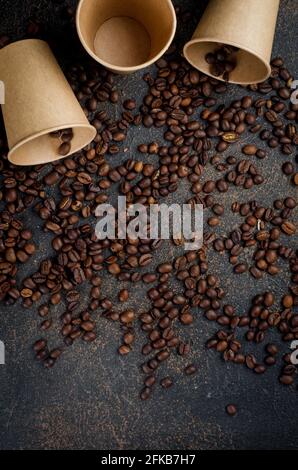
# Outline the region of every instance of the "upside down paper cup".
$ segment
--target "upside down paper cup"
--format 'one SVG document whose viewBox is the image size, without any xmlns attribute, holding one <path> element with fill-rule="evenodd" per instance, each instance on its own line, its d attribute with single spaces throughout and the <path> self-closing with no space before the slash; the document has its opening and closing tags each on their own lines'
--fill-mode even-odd
<svg viewBox="0 0 298 470">
<path fill-rule="evenodd" d="M 5 93 L 5 104 L 1 105 L 7 136 L 9 149 L 8 160 L 17 165 L 32 165 L 50 162 L 65 157 L 58 154 L 59 141 L 50 137 L 48 134 L 55 131 L 72 128 L 74 134 L 69 155 L 86 146 L 97 135 L 94 127 L 90 125 L 81 107 L 49 47 L 46 42 L 34 39 L 15 42 L 0 50 L 0 80 L 4 83 Z"/>
<path fill-rule="evenodd" d="M 77 31 L 82 44 L 88 53 L 97 61 L 113 72 L 120 74 L 128 74 L 148 66 L 157 60 L 168 48 L 173 40 L 176 28 L 176 17 L 174 8 L 171 0 L 81 0 L 78 6 L 76 18 Z"/>
<path fill-rule="evenodd" d="M 268 78 L 271 72 L 270 61 L 278 12 L 280 0 L 211 0 L 208 5 L 191 39 L 184 47 L 184 56 L 193 66 L 208 75 L 213 76 L 205 59 L 206 54 L 214 51 L 222 44 L 238 47 L 236 68 L 230 74 L 229 82 L 245 85 L 262 82 Z M 223 80 L 219 76 L 214 79 Z"/>
</svg>

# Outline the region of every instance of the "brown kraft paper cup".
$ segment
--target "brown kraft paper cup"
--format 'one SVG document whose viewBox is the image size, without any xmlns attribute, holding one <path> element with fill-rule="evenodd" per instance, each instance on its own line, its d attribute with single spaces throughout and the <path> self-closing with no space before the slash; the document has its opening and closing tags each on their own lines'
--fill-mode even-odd
<svg viewBox="0 0 298 470">
<path fill-rule="evenodd" d="M 96 134 L 95 128 L 90 125 L 82 109 L 47 43 L 43 41 L 30 39 L 13 43 L 0 50 L 0 79 L 5 85 L 5 104 L 1 106 L 7 135 L 9 149 L 8 160 L 17 165 L 34 165 L 54 161 L 65 157 L 58 154 L 59 140 L 52 138 L 47 134 L 51 132 L 68 128 L 72 128 L 74 134 L 69 155 L 78 151 L 92 141 Z"/>
<path fill-rule="evenodd" d="M 113 72 L 120 74 L 128 74 L 144 68 L 155 62 L 169 47 L 174 37 L 176 29 L 176 15 L 171 0 L 81 0 L 78 6 L 76 18 L 77 31 L 82 44 L 88 53 L 97 61 Z"/>
<path fill-rule="evenodd" d="M 213 76 L 210 72 L 210 66 L 205 62 L 205 57 L 208 52 L 213 52 L 218 48 L 218 44 L 225 44 L 234 46 L 240 49 L 237 55 L 237 65 L 235 69 L 230 75 L 229 82 L 245 85 L 263 82 L 269 77 L 271 72 L 270 61 L 279 5 L 279 0 L 211 0 L 208 5 L 196 29 L 192 38 L 184 47 L 184 56 L 193 66 L 208 75 Z M 219 76 L 214 79 L 223 80 Z"/>
</svg>

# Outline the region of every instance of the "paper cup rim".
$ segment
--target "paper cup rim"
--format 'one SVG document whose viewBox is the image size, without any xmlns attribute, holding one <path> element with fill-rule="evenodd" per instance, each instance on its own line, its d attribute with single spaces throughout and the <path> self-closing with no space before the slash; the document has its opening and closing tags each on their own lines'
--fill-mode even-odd
<svg viewBox="0 0 298 470">
<path fill-rule="evenodd" d="M 31 135 L 23 139 L 17 143 L 9 150 L 8 155 L 8 159 L 12 164 L 22 166 L 30 166 L 44 164 L 49 163 L 60 160 L 66 158 L 82 149 L 87 145 L 95 138 L 97 131 L 95 127 L 89 124 L 81 123 L 73 123 L 64 125 L 52 127 Z M 32 141 L 47 134 L 69 128 L 73 128 L 71 129 L 80 128 L 88 129 L 92 132 L 92 137 L 90 132 L 90 138 L 86 139 L 85 145 L 79 145 L 74 148 L 71 148 L 71 151 L 66 155 L 61 156 L 57 154 L 57 158 L 51 160 L 42 158 L 38 161 L 29 163 L 16 162 L 13 158 L 13 154 L 21 147 L 27 143 Z"/>
<path fill-rule="evenodd" d="M 21 43 L 28 42 L 40 42 L 46 44 L 50 47 L 48 43 L 44 40 L 40 39 L 30 38 L 28 39 L 23 39 L 14 41 L 8 44 L 2 48 L 0 50 L 0 56 L 1 54 L 1 53 L 9 48 L 15 47 Z"/>
<path fill-rule="evenodd" d="M 104 66 L 108 69 L 115 72 L 126 73 L 134 72 L 147 67 L 157 61 L 166 51 L 169 47 L 173 40 L 176 32 L 177 24 L 177 19 L 174 7 L 171 0 L 167 0 L 170 10 L 172 14 L 172 21 L 173 21 L 171 34 L 168 40 L 165 45 L 156 56 L 155 56 L 150 60 L 136 66 L 127 67 L 121 66 L 117 66 L 99 58 L 88 46 L 85 41 L 81 32 L 80 25 L 80 13 L 85 0 L 80 0 L 77 8 L 76 15 L 76 27 L 78 35 L 82 45 L 91 57 Z"/>
<path fill-rule="evenodd" d="M 246 46 L 240 44 L 232 41 L 224 41 L 217 39 L 205 37 L 203 38 L 194 38 L 189 41 L 184 45 L 183 52 L 184 56 L 191 65 L 197 69 L 201 70 L 204 74 L 209 76 L 214 79 L 227 83 L 221 77 L 217 77 L 213 75 L 209 72 L 201 69 L 190 59 L 187 53 L 188 48 L 194 44 L 211 42 L 212 43 L 224 44 L 232 46 L 239 48 L 244 51 L 251 54 L 259 60 L 260 60 L 267 70 L 267 74 L 260 80 L 250 81 L 251 82 L 243 81 L 239 81 L 229 80 L 228 84 L 229 83 L 233 84 L 246 85 L 251 85 L 263 82 L 269 78 L 271 74 L 271 67 L 269 63 L 255 51 Z"/>
</svg>

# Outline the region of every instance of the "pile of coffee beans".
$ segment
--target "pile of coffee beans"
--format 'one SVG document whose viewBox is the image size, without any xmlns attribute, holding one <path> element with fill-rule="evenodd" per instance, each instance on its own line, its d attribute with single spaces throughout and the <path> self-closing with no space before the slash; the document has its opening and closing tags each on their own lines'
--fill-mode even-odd
<svg viewBox="0 0 298 470">
<path fill-rule="evenodd" d="M 293 236 L 296 231 L 296 227 L 293 221 L 289 220 L 297 204 L 294 198 L 288 197 L 283 200 L 275 200 L 273 208 L 269 208 L 258 205 L 256 201 L 249 201 L 243 204 L 233 203 L 231 208 L 232 212 L 237 213 L 244 218 L 244 222 L 238 228 L 233 230 L 227 238 L 218 238 L 214 240 L 213 246 L 216 251 L 222 253 L 226 251 L 229 253 L 229 261 L 234 267 L 234 273 L 241 274 L 249 270 L 250 274 L 256 279 L 260 279 L 266 273 L 274 276 L 280 272 L 277 262 L 279 258 L 289 259 L 295 255 L 294 250 L 289 248 L 280 241 L 281 235 Z M 239 257 L 247 252 L 251 252 L 251 248 L 254 248 L 251 267 L 247 263 L 239 262 Z"/>
<path fill-rule="evenodd" d="M 21 291 L 16 288 L 16 275 L 20 264 L 26 263 L 36 250 L 36 246 L 32 241 L 32 234 L 30 230 L 24 228 L 22 222 L 13 216 L 6 210 L 0 212 L 0 300 L 4 300 L 6 298 L 8 303 L 13 303 L 21 296 L 22 298 L 31 297 L 33 293 L 30 289 L 22 289 Z"/>
<path fill-rule="evenodd" d="M 117 78 L 94 62 L 83 60 L 70 66 L 66 75 L 90 122 L 98 130 L 95 139 L 79 153 L 48 165 L 22 169 L 9 163 L 3 125 L 0 130 L 1 209 L 0 218 L 0 299 L 10 305 L 21 297 L 23 307 L 37 309 L 42 337 L 35 342 L 33 348 L 37 359 L 47 368 L 52 367 L 65 350 L 80 339 L 88 343 L 96 340 L 98 324 L 101 318 L 118 323 L 122 338 L 117 352 L 122 358 L 130 355 L 140 328 L 146 338 L 141 351 L 144 359 L 140 369 L 144 377 L 140 398 L 146 401 L 158 383 L 165 391 L 174 387 L 175 379 L 163 371 L 163 364 L 171 357 L 184 362 L 181 371 L 186 377 L 195 375 L 200 369 L 192 350 L 191 342 L 180 337 L 180 328 L 190 327 L 199 315 L 219 326 L 207 343 L 207 348 L 216 351 L 227 361 L 242 365 L 259 375 L 278 362 L 282 342 L 268 342 L 269 331 L 275 331 L 286 345 L 298 337 L 298 256 L 289 242 L 296 233 L 294 214 L 297 202 L 291 195 L 275 200 L 272 206 L 245 197 L 245 191 L 264 184 L 266 177 L 256 163 L 267 158 L 269 149 L 278 149 L 287 160 L 281 160 L 281 173 L 290 186 L 297 186 L 297 170 L 294 156 L 298 138 L 297 127 L 298 105 L 290 102 L 292 78 L 281 57 L 272 61 L 272 75 L 265 83 L 249 86 L 240 99 L 223 106 L 220 98 L 228 92 L 228 84 L 209 77 L 194 69 L 178 54 L 174 45 L 143 78 L 147 89 L 139 106 L 136 97 L 124 98 L 116 86 Z M 182 180 L 187 181 L 191 194 L 188 204 L 201 204 L 208 215 L 202 249 L 186 252 L 154 267 L 160 248 L 166 241 L 122 238 L 98 240 L 94 232 L 95 210 L 98 204 L 109 202 L 113 194 L 125 195 L 128 203 L 141 203 L 149 207 L 177 191 Z M 235 275 L 251 275 L 256 283 L 255 295 L 247 312 L 238 312 L 236 306 L 226 302 L 222 279 L 210 269 L 209 256 L 211 251 L 227 256 Z M 26 262 L 35 251 L 31 232 L 18 220 L 19 214 L 33 209 L 42 222 L 44 232 L 50 233 L 54 255 L 44 259 L 32 274 L 17 284 L 16 279 L 18 264 Z M 222 46 L 206 57 L 211 73 L 228 81 L 230 72 L 237 66 L 235 48 Z M 258 282 L 265 276 L 276 276 L 286 263 L 291 277 L 287 292 L 278 300 L 270 290 L 263 291 Z M 125 156 L 128 151 L 126 140 L 129 132 L 137 133 L 140 126 L 148 130 L 148 139 L 133 149 L 135 156 L 118 161 L 113 155 Z M 64 309 L 59 318 L 60 339 L 57 345 L 49 347 L 44 333 L 57 327 L 51 312 L 60 304 Z M 144 312 L 127 306 L 134 290 L 146 287 L 149 306 Z M 297 371 L 286 353 L 279 377 L 281 384 L 294 384 Z M 61 142 L 57 153 L 62 156 L 70 153 L 73 130 L 67 129 L 50 135 Z M 220 236 L 215 230 L 229 211 L 243 219 Z M 108 297 L 102 280 L 110 276 L 121 284 L 116 301 Z M 246 352 L 245 344 L 264 347 L 264 358 Z M 228 208 L 223 195 L 233 189 L 240 196 Z M 151 128 L 160 129 L 164 142 L 152 141 Z M 83 305 L 81 286 L 89 286 L 88 305 Z M 205 167 L 213 167 L 216 177 L 204 179 Z M 237 414 L 237 405 L 231 404 L 225 409 L 231 417 Z M 173 239 L 173 248 L 183 249 L 184 240 Z M 117 103 L 120 112 L 115 119 L 109 111 Z M 35 20 L 29 28 L 32 34 L 41 28 Z M 0 48 L 10 40 L 5 36 L 0 38 Z M 233 156 L 234 145 L 242 150 Z"/>
<path fill-rule="evenodd" d="M 206 53 L 205 60 L 210 66 L 210 73 L 216 77 L 220 77 L 224 80 L 228 82 L 230 77 L 230 73 L 237 67 L 237 53 L 239 49 L 233 46 L 229 45 L 218 45 L 219 47 L 213 52 Z"/>
</svg>

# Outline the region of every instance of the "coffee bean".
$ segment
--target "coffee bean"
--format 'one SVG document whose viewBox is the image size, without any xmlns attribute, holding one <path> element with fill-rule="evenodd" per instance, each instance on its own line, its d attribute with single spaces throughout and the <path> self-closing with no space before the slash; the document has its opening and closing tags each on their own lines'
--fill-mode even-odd
<svg viewBox="0 0 298 470">
<path fill-rule="evenodd" d="M 135 337 L 133 333 L 134 332 L 128 332 L 124 334 L 123 339 L 124 343 L 127 345 L 131 345 L 134 341 Z"/>
<path fill-rule="evenodd" d="M 128 100 L 124 101 L 123 105 L 125 109 L 130 110 L 134 110 L 136 107 L 136 101 L 133 99 L 126 99 Z"/>
<path fill-rule="evenodd" d="M 129 293 L 127 289 L 122 289 L 119 293 L 118 295 L 120 303 L 121 302 L 125 302 L 127 301 L 129 297 Z"/>
<path fill-rule="evenodd" d="M 215 214 L 219 216 L 223 215 L 224 211 L 224 207 L 220 204 L 214 204 L 212 208 L 212 210 Z"/>
<path fill-rule="evenodd" d="M 49 354 L 51 358 L 55 360 L 59 358 L 61 356 L 62 352 L 62 350 L 58 348 L 51 350 L 50 353 L 51 354 Z"/>
<path fill-rule="evenodd" d="M 86 331 L 92 331 L 95 327 L 95 326 L 94 322 L 90 321 L 83 321 L 80 325 L 83 330 Z"/>
<path fill-rule="evenodd" d="M 43 363 L 44 367 L 48 369 L 53 367 L 55 363 L 55 359 L 54 359 L 50 357 L 49 357 L 45 359 Z"/>
<path fill-rule="evenodd" d="M 190 325 L 193 321 L 193 317 L 191 313 L 186 313 L 188 312 L 184 313 L 183 313 L 180 318 L 181 323 L 185 325 Z"/>
<path fill-rule="evenodd" d="M 288 176 L 293 174 L 294 172 L 294 167 L 292 163 L 290 162 L 285 162 L 284 164 L 283 162 L 282 169 L 283 173 Z"/>
<path fill-rule="evenodd" d="M 129 346 L 127 345 L 121 345 L 118 350 L 118 353 L 121 355 L 125 355 L 129 354 L 129 353 L 131 350 Z"/>
<path fill-rule="evenodd" d="M 293 377 L 289 375 L 283 375 L 279 377 L 279 381 L 284 385 L 292 385 L 294 381 Z"/>
<path fill-rule="evenodd" d="M 193 364 L 189 364 L 189 365 L 185 367 L 184 371 L 186 375 L 195 375 L 193 374 L 197 373 L 197 366 Z"/>
<path fill-rule="evenodd" d="M 172 270 L 172 265 L 169 263 L 163 263 L 158 266 L 158 272 L 161 273 L 170 273 Z"/>
<path fill-rule="evenodd" d="M 235 405 L 234 404 L 230 404 L 226 406 L 226 411 L 229 416 L 235 416 L 237 413 L 237 409 Z"/>
<path fill-rule="evenodd" d="M 56 293 L 52 295 L 50 301 L 51 299 L 51 303 L 54 305 L 58 305 L 59 304 L 61 300 L 61 296 L 60 293 Z"/>
<path fill-rule="evenodd" d="M 147 387 L 151 387 L 156 383 L 156 379 L 154 375 L 150 375 L 147 377 L 146 378 L 144 382 L 144 385 Z"/>
<path fill-rule="evenodd" d="M 254 369 L 256 365 L 256 361 L 255 357 L 251 354 L 248 354 L 246 357 L 246 364 L 249 369 Z"/>
<path fill-rule="evenodd" d="M 87 342 L 91 342 L 95 340 L 96 338 L 96 334 L 92 331 L 88 331 L 90 332 L 86 332 L 83 336 L 83 340 Z"/>
<path fill-rule="evenodd" d="M 112 263 L 112 264 L 108 266 L 108 269 L 109 273 L 114 275 L 119 274 L 121 270 L 120 269 L 119 265 L 116 263 Z"/>
<path fill-rule="evenodd" d="M 121 322 L 126 323 L 124 324 L 131 323 L 134 319 L 135 315 L 133 310 L 127 310 L 120 314 L 120 318 Z"/>
<path fill-rule="evenodd" d="M 165 389 L 166 389 L 170 388 L 173 384 L 173 382 L 171 378 L 170 377 L 167 377 L 163 378 L 160 382 L 161 386 Z"/>
<path fill-rule="evenodd" d="M 272 356 L 269 355 L 265 357 L 264 360 L 265 364 L 269 366 L 275 365 L 276 361 L 276 359 Z"/>
<path fill-rule="evenodd" d="M 285 295 L 282 300 L 282 303 L 285 308 L 291 308 L 293 305 L 294 301 L 292 296 L 290 295 Z"/>
<path fill-rule="evenodd" d="M 64 142 L 59 146 L 58 150 L 58 154 L 62 156 L 66 156 L 70 152 L 71 148 L 71 144 L 68 142 Z"/>
<path fill-rule="evenodd" d="M 53 185 L 59 181 L 60 177 L 61 177 L 57 171 L 53 171 L 49 173 L 44 177 L 44 180 L 45 184 L 49 186 Z"/>
<path fill-rule="evenodd" d="M 39 307 L 38 312 L 41 317 L 43 317 L 47 316 L 49 312 L 49 308 L 48 305 L 44 304 Z"/>
<path fill-rule="evenodd" d="M 40 329 L 44 331 L 49 329 L 52 325 L 52 321 L 50 320 L 44 320 L 40 325 Z"/>
<path fill-rule="evenodd" d="M 275 355 L 278 353 L 278 349 L 276 345 L 274 344 L 267 344 L 266 349 L 266 350 L 269 354 L 274 356 Z"/>
<path fill-rule="evenodd" d="M 34 351 L 37 352 L 41 351 L 42 350 L 46 347 L 47 343 L 46 340 L 42 339 L 41 339 L 37 341 L 36 341 L 33 346 Z"/>
<path fill-rule="evenodd" d="M 249 156 L 256 155 L 257 151 L 258 150 L 256 146 L 252 144 L 251 144 L 244 146 L 242 149 L 242 151 L 244 154 Z"/>
<path fill-rule="evenodd" d="M 284 233 L 290 236 L 294 234 L 296 231 L 296 225 L 290 221 L 287 221 L 283 223 L 282 222 L 281 227 Z"/>
<path fill-rule="evenodd" d="M 240 263 L 234 266 L 234 272 L 237 274 L 241 274 L 247 271 L 247 267 L 246 263 Z"/>
<path fill-rule="evenodd" d="M 147 400 L 150 396 L 151 394 L 151 390 L 150 388 L 146 386 L 141 392 L 140 394 L 140 398 L 143 400 Z"/>
</svg>

